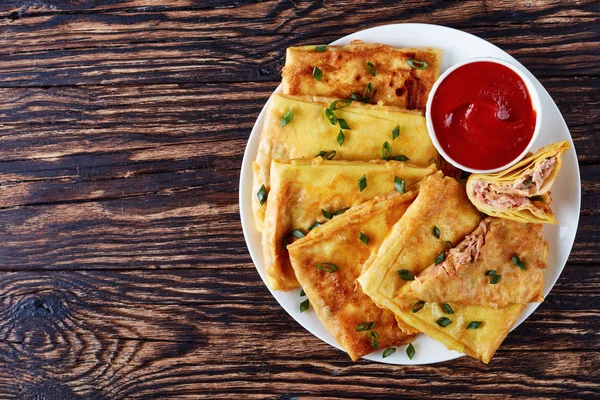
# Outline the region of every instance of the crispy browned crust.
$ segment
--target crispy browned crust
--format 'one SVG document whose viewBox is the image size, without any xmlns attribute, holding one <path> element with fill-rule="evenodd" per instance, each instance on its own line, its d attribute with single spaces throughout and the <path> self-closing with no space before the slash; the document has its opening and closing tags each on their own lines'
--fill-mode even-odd
<svg viewBox="0 0 600 400">
<path fill-rule="evenodd" d="M 385 105 L 392 105 L 412 110 L 416 109 L 424 113 L 428 95 L 435 81 L 439 77 L 442 50 L 427 48 L 410 48 L 398 49 L 382 44 L 367 44 L 360 41 L 353 41 L 351 45 L 337 46 L 327 46 L 326 52 L 314 52 L 315 46 L 291 47 L 287 49 L 286 62 L 282 72 L 283 94 L 300 95 L 312 95 L 342 98 L 348 98 L 354 93 L 361 95 L 370 81 L 375 91 L 369 102 L 375 104 L 381 101 Z M 412 68 L 406 63 L 410 59 L 427 62 L 428 67 L 423 70 Z M 322 72 L 322 81 L 317 81 L 313 76 L 313 70 L 316 65 Z M 371 75 L 366 67 L 367 62 L 373 63 L 376 69 L 376 76 Z"/>
</svg>

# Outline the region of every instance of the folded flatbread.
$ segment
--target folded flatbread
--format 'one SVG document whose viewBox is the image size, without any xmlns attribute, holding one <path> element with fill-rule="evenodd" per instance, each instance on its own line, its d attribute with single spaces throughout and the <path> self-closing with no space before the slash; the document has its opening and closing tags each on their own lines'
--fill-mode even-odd
<svg viewBox="0 0 600 400">
<path fill-rule="evenodd" d="M 396 315 L 401 313 L 401 303 L 396 293 L 408 282 L 400 276 L 400 271 L 405 270 L 415 276 L 428 266 L 446 250 L 446 242 L 457 243 L 476 228 L 481 219 L 479 212 L 474 208 L 467 198 L 463 187 L 452 178 L 445 177 L 439 172 L 423 180 L 420 186 L 419 195 L 403 216 L 394 226 L 376 253 L 372 253 L 363 266 L 363 272 L 358 280 L 364 292 L 372 298 L 377 305 L 392 310 Z M 434 227 L 438 228 L 440 233 L 439 238 L 433 233 Z M 411 330 L 410 325 L 404 328 Z"/>
<path fill-rule="evenodd" d="M 326 46 L 325 51 L 317 51 L 324 46 L 311 46 L 291 47 L 287 49 L 285 65 L 282 72 L 283 93 L 294 95 L 313 95 L 339 98 L 350 98 L 352 94 L 363 96 L 367 91 L 367 102 L 375 104 L 381 101 L 383 105 L 389 105 L 418 110 L 424 113 L 429 92 L 439 75 L 442 51 L 437 49 L 425 48 L 406 48 L 398 49 L 384 44 L 369 44 L 354 40 L 351 44 L 339 46 Z M 315 67 L 321 71 L 321 79 L 314 78 Z M 370 83 L 373 89 L 370 96 L 366 86 Z"/>
<path fill-rule="evenodd" d="M 410 282 L 403 292 L 412 297 L 428 302 L 449 302 L 462 305 L 484 305 L 494 307 L 505 307 L 511 304 L 523 304 L 543 301 L 543 271 L 546 267 L 547 244 L 543 239 L 542 224 L 522 223 L 500 218 L 486 218 L 473 233 L 469 235 L 457 246 L 449 251 L 445 260 L 437 265 L 433 264 L 417 276 L 415 280 Z M 494 284 L 489 284 L 492 279 L 499 280 Z"/>
<path fill-rule="evenodd" d="M 361 272 L 361 267 L 373 250 L 377 249 L 395 222 L 399 220 L 416 196 L 416 192 L 411 191 L 404 194 L 394 192 L 376 197 L 369 201 L 352 208 L 343 214 L 316 228 L 303 238 L 288 246 L 289 255 L 297 278 L 319 318 L 331 334 L 354 361 L 371 352 L 391 346 L 403 344 L 410 336 L 398 326 L 394 314 L 388 310 L 378 308 L 355 282 Z M 317 268 L 318 263 L 333 263 L 338 269 L 334 272 L 326 272 Z M 375 323 L 371 330 L 365 328 L 371 323 Z"/>
<path fill-rule="evenodd" d="M 271 289 L 288 291 L 300 287 L 290 263 L 284 241 L 294 240 L 289 234 L 299 229 L 304 233 L 316 222 L 324 223 L 328 220 L 327 216 L 339 215 L 343 210 L 362 203 L 379 195 L 395 190 L 394 181 L 396 177 L 403 179 L 406 187 L 421 181 L 425 177 L 435 172 L 435 164 L 428 167 L 417 167 L 408 163 L 393 161 L 356 162 L 346 161 L 327 161 L 319 157 L 312 160 L 293 160 L 289 162 L 273 161 L 271 167 L 271 189 L 267 205 L 264 229 L 262 233 L 262 244 L 267 276 L 267 282 Z M 365 184 L 362 191 L 359 181 Z"/>
<path fill-rule="evenodd" d="M 374 106 L 353 101 L 349 106 L 335 111 L 336 117 L 344 120 L 351 129 L 344 131 L 345 138 L 341 146 L 337 140 L 340 129 L 339 124 L 332 125 L 324 113 L 336 99 L 305 96 L 287 96 L 276 94 L 271 99 L 268 106 L 261 135 L 257 157 L 253 167 L 253 190 L 252 205 L 257 229 L 262 232 L 266 202 L 261 203 L 256 195 L 264 184 L 266 191 L 270 191 L 270 165 L 273 158 L 285 161 L 292 159 L 313 158 L 322 151 L 327 152 L 336 151 L 329 156 L 336 160 L 363 161 L 381 159 L 384 143 L 388 142 L 391 157 L 404 156 L 414 165 L 427 166 L 439 157 L 428 135 L 425 119 L 422 115 L 395 107 Z M 281 119 L 289 110 L 293 110 L 293 118 L 288 124 L 282 127 Z M 393 130 L 398 128 L 399 136 L 393 140 Z"/>
<path fill-rule="evenodd" d="M 558 222 L 549 206 L 551 202 L 550 189 L 556 179 L 562 164 L 562 154 L 570 148 L 569 141 L 563 141 L 546 146 L 506 170 L 492 174 L 472 174 L 467 181 L 467 193 L 469 198 L 478 209 L 488 215 L 498 217 L 510 219 L 520 222 L 547 223 L 554 224 Z"/>
</svg>

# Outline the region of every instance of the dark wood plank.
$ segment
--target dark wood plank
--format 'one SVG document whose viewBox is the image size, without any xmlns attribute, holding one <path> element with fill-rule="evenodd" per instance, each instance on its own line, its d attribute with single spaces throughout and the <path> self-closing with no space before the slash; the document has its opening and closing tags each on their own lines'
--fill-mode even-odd
<svg viewBox="0 0 600 400">
<path fill-rule="evenodd" d="M 318 1 L 297 7 L 294 2 L 274 2 L 246 4 L 235 9 L 219 8 L 198 10 L 147 12 L 135 9 L 111 13 L 53 14 L 34 14 L 29 17 L 7 18 L 0 22 L 0 34 L 3 38 L 0 48 L 0 86 L 38 86 L 202 82 L 277 81 L 284 61 L 284 49 L 291 45 L 328 42 L 363 28 L 401 21 L 439 23 L 462 29 L 490 40 L 518 58 L 537 76 L 566 76 L 599 75 L 600 56 L 596 50 L 600 39 L 600 33 L 589 26 L 598 21 L 598 2 L 583 2 L 570 13 L 552 2 L 542 3 L 537 7 L 520 5 L 518 10 L 509 1 L 498 7 L 482 7 L 480 2 L 433 2 L 393 7 L 383 4 L 367 7 L 350 2 L 326 5 Z M 499 25 L 497 20 L 507 20 Z"/>
</svg>

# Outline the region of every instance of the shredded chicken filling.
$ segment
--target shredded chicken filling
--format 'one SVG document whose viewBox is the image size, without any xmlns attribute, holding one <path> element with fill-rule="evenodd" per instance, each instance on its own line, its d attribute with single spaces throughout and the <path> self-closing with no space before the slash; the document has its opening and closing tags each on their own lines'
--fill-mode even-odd
<svg viewBox="0 0 600 400">
<path fill-rule="evenodd" d="M 462 265 L 473 262 L 479 259 L 481 249 L 485 242 L 485 238 L 488 228 L 488 222 L 484 220 L 480 223 L 479 227 L 476 231 L 469 235 L 456 247 L 450 250 L 448 258 L 451 258 L 456 265 Z"/>
</svg>

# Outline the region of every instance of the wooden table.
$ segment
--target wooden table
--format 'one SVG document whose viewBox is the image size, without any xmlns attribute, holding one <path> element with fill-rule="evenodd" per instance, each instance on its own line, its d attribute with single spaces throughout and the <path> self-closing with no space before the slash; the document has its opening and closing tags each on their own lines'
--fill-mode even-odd
<svg viewBox="0 0 600 400">
<path fill-rule="evenodd" d="M 600 248 L 598 241 L 600 186 L 600 2 L 527 1 L 405 2 L 208 0 L 200 1 L 4 0 L 0 5 L 0 386 L 0 398 L 48 399 L 185 398 L 381 398 L 402 396 L 431 398 L 558 397 L 600 398 Z M 263 104 L 279 82 L 286 46 L 327 42 L 360 29 L 397 22 L 425 22 L 451 26 L 485 38 L 513 55 L 537 76 L 555 100 L 573 135 L 580 163 L 583 193 L 580 226 L 569 262 L 554 289 L 539 309 L 508 337 L 489 366 L 466 357 L 435 365 L 398 367 L 365 361 L 352 363 L 346 355 L 315 338 L 292 320 L 270 295 L 253 266 L 242 235 L 238 211 L 238 180 L 243 153 L 251 128 Z"/>
</svg>

